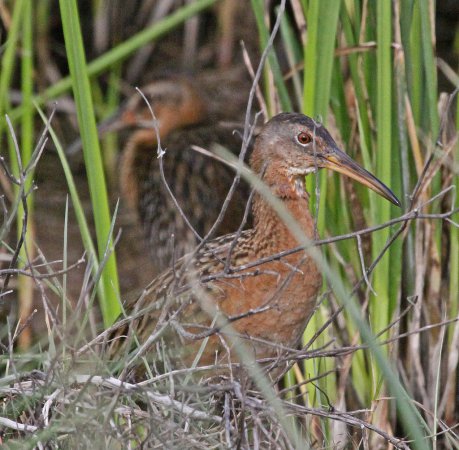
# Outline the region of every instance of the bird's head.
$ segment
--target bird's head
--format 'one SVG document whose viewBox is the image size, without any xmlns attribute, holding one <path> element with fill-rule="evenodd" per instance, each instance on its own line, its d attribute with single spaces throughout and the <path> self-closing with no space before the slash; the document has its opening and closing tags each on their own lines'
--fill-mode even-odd
<svg viewBox="0 0 459 450">
<path fill-rule="evenodd" d="M 144 99 L 138 92 L 133 93 L 132 97 L 122 106 L 118 112 L 99 126 L 99 134 L 133 128 L 150 130 L 153 136 L 155 132 L 153 118 L 149 107 L 145 100 L 147 99 L 158 121 L 161 135 L 164 136 L 174 129 L 196 124 L 203 120 L 206 115 L 206 107 L 197 90 L 190 81 L 185 78 L 172 78 L 174 79 L 157 80 L 142 88 L 141 91 L 145 97 Z"/>
<path fill-rule="evenodd" d="M 352 178 L 371 189 L 394 204 L 400 207 L 400 202 L 391 190 L 382 182 L 358 164 L 346 154 L 340 150 L 326 128 L 307 116 L 296 113 L 282 113 L 277 115 L 265 124 L 257 138 L 251 162 L 253 170 L 257 173 L 261 173 L 269 167 L 286 175 L 295 182 L 322 168 L 326 168 L 339 172 Z"/>
</svg>

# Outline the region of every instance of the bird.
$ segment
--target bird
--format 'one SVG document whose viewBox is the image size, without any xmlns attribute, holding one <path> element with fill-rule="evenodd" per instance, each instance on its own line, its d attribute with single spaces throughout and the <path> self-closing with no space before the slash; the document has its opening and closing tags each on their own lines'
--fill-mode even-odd
<svg viewBox="0 0 459 450">
<path fill-rule="evenodd" d="M 218 93 L 221 101 L 227 97 L 207 80 L 200 84 L 184 76 L 176 76 L 153 81 L 140 90 L 153 108 L 157 121 L 157 129 L 153 126 L 152 117 L 148 105 L 138 93 L 132 96 L 118 114 L 100 128 L 104 131 L 132 129 L 121 153 L 119 168 L 119 183 L 122 196 L 129 209 L 135 211 L 143 228 L 153 265 L 159 271 L 169 267 L 172 261 L 192 250 L 199 242 L 199 238 L 207 234 L 217 218 L 234 178 L 235 171 L 222 163 L 198 153 L 192 149 L 193 145 L 211 150 L 214 143 L 220 143 L 238 153 L 242 145 L 242 136 L 235 131 L 243 129 L 239 124 L 241 116 L 239 105 L 223 114 L 215 111 L 222 109 L 220 104 L 216 108 L 209 98 Z M 215 231 L 216 235 L 225 234 L 235 229 L 241 223 L 250 190 L 248 184 L 240 183 L 219 226 Z M 164 179 L 161 174 L 157 157 L 157 132 L 166 154 L 162 160 Z M 178 209 L 166 185 L 166 181 L 180 208 Z M 187 225 L 184 215 L 191 224 L 194 231 Z"/>
<path fill-rule="evenodd" d="M 139 298 L 129 301 L 124 307 L 127 320 L 115 328 L 106 343 L 106 354 L 113 360 L 119 361 L 123 355 L 138 355 L 130 363 L 135 377 L 145 376 L 145 368 L 142 364 L 140 356 L 148 355 L 147 360 L 153 361 L 159 358 L 158 342 L 163 341 L 168 360 L 173 367 L 186 368 L 198 366 L 213 367 L 237 363 L 241 366 L 233 337 L 235 332 L 245 344 L 251 360 L 263 360 L 278 357 L 279 349 L 296 348 L 315 306 L 322 283 L 322 276 L 313 258 L 304 250 L 290 253 L 283 257 L 269 258 L 302 245 L 298 238 L 264 195 L 257 191 L 252 199 L 253 228 L 218 237 L 203 244 L 194 252 L 179 259 L 174 266 L 154 279 Z M 268 188 L 272 195 L 282 202 L 307 239 L 313 241 L 315 237 L 314 218 L 309 208 L 310 198 L 304 179 L 323 167 L 350 177 L 371 189 L 395 205 L 400 206 L 399 200 L 387 186 L 341 151 L 325 127 L 309 117 L 298 113 L 280 113 L 269 120 L 262 128 L 256 139 L 250 159 L 250 168 Z M 132 344 L 136 339 L 140 347 L 132 353 Z"/>
</svg>

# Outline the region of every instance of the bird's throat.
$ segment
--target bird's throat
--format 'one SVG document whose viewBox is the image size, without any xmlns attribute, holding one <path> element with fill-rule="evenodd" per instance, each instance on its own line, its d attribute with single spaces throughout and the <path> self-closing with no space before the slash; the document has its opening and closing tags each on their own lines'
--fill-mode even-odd
<svg viewBox="0 0 459 450">
<path fill-rule="evenodd" d="M 287 250 L 297 247 L 302 244 L 294 236 L 292 232 L 293 228 L 300 228 L 306 238 L 312 240 L 314 237 L 314 220 L 309 208 L 309 197 L 304 188 L 304 182 L 302 185 L 301 195 L 296 194 L 299 190 L 299 184 L 295 183 L 289 183 L 282 186 L 277 185 L 277 192 L 273 192 L 278 198 L 280 194 L 284 206 L 290 214 L 285 216 L 274 210 L 269 201 L 264 198 L 259 194 L 255 195 L 253 204 L 254 222 L 256 231 L 257 251 L 257 258 L 266 257 L 279 252 L 280 249 Z M 301 256 L 301 252 L 295 256 L 299 259 Z M 288 190 L 289 195 L 285 195 Z"/>
</svg>

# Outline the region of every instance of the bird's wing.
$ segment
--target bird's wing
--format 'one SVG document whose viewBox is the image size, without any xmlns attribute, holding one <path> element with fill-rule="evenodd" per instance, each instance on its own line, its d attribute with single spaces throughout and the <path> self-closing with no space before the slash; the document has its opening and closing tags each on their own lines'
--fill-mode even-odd
<svg viewBox="0 0 459 450">
<path fill-rule="evenodd" d="M 201 308 L 196 300 L 196 291 L 212 294 L 218 294 L 218 279 L 224 277 L 225 264 L 228 257 L 239 264 L 247 262 L 248 254 L 243 243 L 248 240 L 253 232 L 253 228 L 242 232 L 229 234 L 210 241 L 194 254 L 188 254 L 178 260 L 174 267 L 164 272 L 152 281 L 144 290 L 141 295 L 125 303 L 123 318 L 132 318 L 125 325 L 116 329 L 109 338 L 109 346 L 108 353 L 113 356 L 123 349 L 128 338 L 134 330 L 140 344 L 144 341 L 158 329 L 158 325 L 177 315 L 185 308 Z"/>
</svg>

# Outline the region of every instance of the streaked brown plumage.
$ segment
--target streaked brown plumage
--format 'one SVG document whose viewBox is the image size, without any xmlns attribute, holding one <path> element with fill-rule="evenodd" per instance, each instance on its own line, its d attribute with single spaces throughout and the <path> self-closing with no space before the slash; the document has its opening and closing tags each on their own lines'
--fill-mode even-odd
<svg viewBox="0 0 459 450">
<path fill-rule="evenodd" d="M 234 170 L 219 162 L 195 152 L 191 147 L 195 145 L 210 149 L 216 142 L 237 152 L 241 149 L 242 139 L 235 131 L 235 121 L 241 122 L 241 107 L 219 113 L 209 97 L 221 95 L 221 91 L 217 90 L 210 84 L 205 91 L 184 77 L 153 82 L 142 90 L 155 111 L 162 147 L 167 150 L 163 162 L 165 178 L 184 213 L 200 236 L 204 236 L 214 224 L 234 177 Z M 157 269 L 164 269 L 171 266 L 174 252 L 176 259 L 190 251 L 198 244 L 198 240 L 185 222 L 167 190 L 160 173 L 158 160 L 156 156 L 157 142 L 156 131 L 153 127 L 150 111 L 140 95 L 136 93 L 128 103 L 115 124 L 115 128 L 134 127 L 122 153 L 120 167 L 120 183 L 123 196 L 132 209 L 138 212 L 150 249 L 152 259 Z M 237 228 L 241 221 L 249 192 L 248 186 L 241 183 L 216 234 L 225 234 Z M 225 95 L 217 100 L 224 103 Z M 172 244 L 171 235 L 175 238 Z M 219 107 L 225 108 L 220 102 Z"/>
<path fill-rule="evenodd" d="M 202 348 L 204 335 L 196 336 L 220 323 L 215 318 L 235 319 L 241 315 L 245 317 L 232 321 L 232 329 L 244 339 L 253 358 L 275 357 L 280 346 L 293 347 L 297 345 L 313 310 L 321 283 L 321 276 L 312 258 L 302 251 L 238 272 L 233 269 L 300 245 L 298 240 L 261 194 L 256 194 L 253 201 L 254 227 L 239 235 L 227 235 L 207 243 L 194 255 L 181 258 L 174 268 L 165 272 L 153 281 L 140 298 L 126 305 L 126 311 L 136 317 L 130 325 L 119 329 L 112 335 L 107 352 L 116 360 L 131 347 L 126 344 L 134 334 L 142 345 L 160 330 L 173 365 L 190 367 L 195 362 L 196 355 L 202 351 L 196 365 L 206 365 L 239 361 L 228 328 L 215 328 Z M 304 188 L 304 177 L 320 168 L 328 168 L 345 174 L 366 185 L 395 204 L 400 204 L 390 189 L 340 151 L 326 129 L 307 117 L 297 113 L 282 113 L 270 120 L 263 128 L 256 141 L 250 163 L 252 170 L 264 181 L 273 195 L 282 201 L 308 239 L 314 239 L 314 221 L 309 209 L 309 196 Z M 154 345 L 142 349 L 142 355 L 147 351 L 151 360 L 157 358 Z M 141 376 L 142 370 L 139 359 L 135 364 L 136 374 Z M 225 265 L 229 257 L 231 270 L 225 272 Z"/>
</svg>

